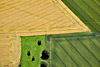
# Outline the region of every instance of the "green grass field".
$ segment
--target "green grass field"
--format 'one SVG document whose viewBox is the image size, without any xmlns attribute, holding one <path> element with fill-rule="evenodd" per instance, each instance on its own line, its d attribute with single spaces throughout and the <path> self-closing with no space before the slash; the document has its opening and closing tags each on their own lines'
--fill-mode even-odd
<svg viewBox="0 0 100 67">
<path fill-rule="evenodd" d="M 100 32 L 100 0 L 63 0 L 61 1 L 73 11 L 71 12 L 74 12 L 80 19 L 81 20 L 85 23 L 83 24 L 85 24 L 94 32 Z"/>
<path fill-rule="evenodd" d="M 50 51 L 49 49 L 51 56 L 51 62 L 50 62 L 52 66 L 53 67 L 100 67 L 100 34 L 98 33 L 74 33 L 72 34 L 67 34 L 55 35 L 51 35 L 47 36 L 48 44 L 47 43 L 48 49 L 50 46 Z"/>
<path fill-rule="evenodd" d="M 28 36 L 24 37 L 21 37 L 21 67 L 40 67 L 40 66 L 42 59 L 40 58 L 43 50 L 45 49 L 45 36 Z M 38 44 L 38 40 L 42 40 L 40 41 L 42 42 L 40 46 Z M 31 54 L 30 55 L 29 57 L 27 54 L 29 50 Z M 33 62 L 32 59 L 33 55 L 35 58 L 35 59 Z"/>
</svg>

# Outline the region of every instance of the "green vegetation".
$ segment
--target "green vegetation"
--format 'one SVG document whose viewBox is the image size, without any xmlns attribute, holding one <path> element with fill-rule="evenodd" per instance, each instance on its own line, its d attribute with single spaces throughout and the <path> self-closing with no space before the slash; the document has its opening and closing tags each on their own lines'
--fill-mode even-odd
<svg viewBox="0 0 100 67">
<path fill-rule="evenodd" d="M 21 56 L 22 58 L 21 58 L 21 67 L 40 67 L 42 59 L 41 59 L 42 51 L 45 49 L 45 36 L 25 36 L 25 37 L 21 37 Z M 38 41 L 40 42 L 38 43 Z M 41 41 L 41 44 L 40 41 Z M 38 45 L 39 44 L 39 45 Z"/>
<path fill-rule="evenodd" d="M 48 63 L 45 61 L 41 61 L 41 67 L 47 67 Z"/>
<path fill-rule="evenodd" d="M 66 6 L 67 5 L 80 19 L 81 20 L 85 23 L 83 24 L 85 24 L 94 32 L 100 32 L 100 0 L 62 0 L 63 4 L 64 2 Z"/>
<path fill-rule="evenodd" d="M 100 34 L 98 33 L 93 33 L 89 32 L 91 33 L 79 33 L 65 34 L 51 35 L 47 36 L 48 44 L 46 45 L 52 45 L 48 47 L 52 48 L 51 50 L 50 48 L 50 53 L 52 57 L 51 56 L 52 67 L 100 67 Z"/>
<path fill-rule="evenodd" d="M 42 54 L 41 59 L 46 60 L 49 58 L 49 53 L 45 48 L 42 52 Z"/>
<path fill-rule="evenodd" d="M 100 65 L 100 34 L 98 33 L 87 32 L 83 33 L 79 33 L 65 34 L 45 35 L 47 36 L 29 36 L 21 37 L 21 58 L 22 56 L 21 61 L 21 67 L 35 67 L 46 66 L 51 67 L 49 66 L 56 67 L 99 67 Z M 48 60 L 43 60 L 41 59 L 42 53 L 45 49 L 47 50 L 46 53 L 48 50 L 50 55 Z M 42 62 L 43 61 L 45 62 Z"/>
<path fill-rule="evenodd" d="M 100 0 L 93 0 L 99 5 L 100 5 Z"/>
</svg>

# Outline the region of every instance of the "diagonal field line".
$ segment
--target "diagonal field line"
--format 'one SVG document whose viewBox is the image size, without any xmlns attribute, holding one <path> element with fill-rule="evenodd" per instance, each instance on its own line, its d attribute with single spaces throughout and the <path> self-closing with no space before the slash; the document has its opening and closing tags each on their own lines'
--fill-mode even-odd
<svg viewBox="0 0 100 67">
<path fill-rule="evenodd" d="M 14 8 L 20 10 L 20 11 L 17 12 L 15 13 L 13 13 L 2 18 L 0 18 L 1 19 L 5 18 L 5 17 L 8 17 L 12 15 L 15 15 L 16 13 L 23 12 L 23 11 L 26 12 L 25 10 L 28 10 L 31 9 L 32 7 L 34 7 L 34 6 L 32 6 L 28 8 L 27 9 L 21 10 L 20 8 L 11 7 L 11 8 Z M 47 7 L 37 11 L 34 14 L 47 8 Z M 36 5 L 40 4 L 42 2 L 40 1 L 40 3 L 35 4 L 35 6 L 37 7 Z M 31 15 L 28 15 L 23 17 L 24 18 L 24 17 L 27 17 Z M 48 2 L 45 2 L 44 4 Z M 19 20 L 19 19 L 16 19 L 16 20 Z M 11 23 L 10 21 L 9 23 Z M 43 1 L 42 1 L 43 2 Z M 24 2 L 25 3 L 25 2 Z M 43 4 L 42 4 L 43 5 Z M 34 8 L 35 9 L 35 8 Z M 29 13 L 29 12 L 28 12 Z M 13 21 L 12 21 L 13 22 Z"/>
<path fill-rule="evenodd" d="M 30 21 L 26 23 L 13 28 L 14 29 L 21 27 L 23 27 L 24 26 L 25 28 L 25 25 L 32 23 L 32 22 L 37 20 L 41 18 L 51 14 L 57 11 L 54 11 L 50 13 L 39 18 L 32 21 Z M 36 23 L 35 21 L 34 23 Z"/>
<path fill-rule="evenodd" d="M 2 0 L 0 4 L 1 5 L 8 3 L 14 2 L 12 1 L 14 0 L 10 1 L 9 1 L 2 3 L 3 0 Z"/>
<path fill-rule="evenodd" d="M 5 24 L 5 25 L 0 26 L 0 28 L 1 28 L 9 24 L 14 23 L 14 21 L 21 19 L 25 17 L 28 17 L 26 16 L 19 18 L 15 20 Z M 36 13 L 32 13 L 22 10 L 20 11 L 22 11 L 29 14 L 28 16 L 33 15 L 37 17 L 38 17 L 40 16 L 34 15 Z M 43 18 L 47 20 L 49 19 L 47 18 Z M 53 6 L 51 5 L 49 6 L 48 7 Z M 44 9 L 44 8 L 43 7 L 43 9 Z M 39 9 L 39 11 L 40 11 L 40 10 Z M 47 8 L 47 7 L 46 7 L 46 8 Z"/>
<path fill-rule="evenodd" d="M 95 22 L 98 27 L 100 27 L 100 25 L 97 24 L 94 19 L 92 19 L 84 10 L 73 1 L 84 13 L 86 13 L 86 15 L 90 18 L 91 18 L 91 20 Z"/>
<path fill-rule="evenodd" d="M 94 0 L 92 0 L 99 8 L 100 6 L 99 4 L 98 6 L 98 2 L 97 4 Z"/>
<path fill-rule="evenodd" d="M 75 62 L 75 61 L 66 51 L 57 40 L 56 41 L 62 48 L 65 52 L 72 60 L 77 66 L 78 67 L 80 66 Z"/>
<path fill-rule="evenodd" d="M 100 61 L 100 60 L 98 60 L 96 56 L 84 45 L 86 44 L 82 44 L 84 43 L 80 41 L 82 40 L 78 39 L 79 41 L 90 53 L 99 63 Z"/>
<path fill-rule="evenodd" d="M 60 16 L 58 17 L 53 19 L 43 23 L 44 24 L 40 24 L 39 26 L 34 27 L 28 30 L 31 30 L 35 28 L 37 28 L 45 24 L 46 24 L 51 21 L 55 21 L 55 19 L 62 17 Z"/>
<path fill-rule="evenodd" d="M 22 5 L 26 3 L 27 4 L 30 2 L 32 1 L 29 0 L 24 2 L 23 2 L 12 7 L 10 7 L 4 10 L 1 10 L 0 12 L 2 12 L 6 10 L 8 10 L 17 6 Z M 6 4 L 5 2 L 4 4 Z M 7 4 L 6 6 L 8 6 Z M 35 0 L 35 2 L 36 2 L 36 1 Z M 13 14 L 14 14 L 14 13 L 13 12 Z M 28 3 L 27 3 L 27 2 L 28 2 Z"/>
<path fill-rule="evenodd" d="M 61 59 L 56 53 L 54 50 L 55 55 L 59 58 L 60 62 L 62 62 L 65 67 L 67 67 Z"/>
<path fill-rule="evenodd" d="M 18 11 L 11 14 L 10 15 L 7 15 L 3 17 L 0 17 L 0 19 L 6 18 L 5 17 L 9 17 L 9 16 L 14 15 L 17 13 L 21 12 L 21 11 Z M 40 1 L 40 3 L 37 3 L 36 4 L 26 9 L 23 10 L 28 10 L 37 5 L 41 4 L 43 1 L 42 2 Z M 26 5 L 29 3 L 26 3 L 26 2 L 30 2 L 30 1 L 26 1 L 20 4 L 19 5 L 23 5 L 24 3 L 26 3 Z M 15 8 L 15 7 L 11 7 L 11 8 Z M 3 11 L 5 11 L 4 9 Z M 44 5 L 42 4 L 42 5 Z M 17 6 L 18 6 L 18 5 Z M 35 9 L 35 8 L 34 9 Z M 8 10 L 8 9 L 7 9 Z M 0 11 L 1 12 L 1 11 Z"/>
<path fill-rule="evenodd" d="M 63 61 L 57 54 L 55 49 L 55 45 L 54 46 L 54 52 L 55 54 L 63 65 L 66 67 L 67 67 L 65 63 Z M 55 41 L 54 43 L 55 44 Z"/>
<path fill-rule="evenodd" d="M 100 18 L 100 15 L 92 8 L 86 3 L 88 2 L 86 2 L 83 0 L 82 0 L 93 12 L 96 13 L 96 16 L 97 14 Z"/>
<path fill-rule="evenodd" d="M 98 41 L 100 44 L 100 40 L 95 37 L 96 41 Z M 100 38 L 100 37 L 99 36 L 99 38 Z M 100 48 L 100 47 L 99 46 L 99 48 Z"/>
<path fill-rule="evenodd" d="M 86 18 L 85 18 L 75 9 L 74 10 L 81 15 L 81 17 L 83 17 L 84 18 L 86 22 L 87 21 Z M 88 22 L 92 27 L 96 31 L 98 31 L 93 25 L 92 26 L 90 22 Z M 74 7 L 66 0 L 66 2 L 72 7 Z M 98 24 L 96 23 L 97 26 L 99 27 Z M 81 8 L 79 7 L 82 10 Z M 84 12 L 84 13 L 86 13 Z M 88 16 L 90 18 L 90 17 Z M 65 1 L 65 0 L 64 0 Z M 77 4 L 76 4 L 77 5 Z M 94 20 L 93 20 L 94 21 Z"/>
<path fill-rule="evenodd" d="M 72 44 L 67 38 L 66 41 L 68 41 L 70 44 L 79 54 L 88 64 L 90 67 L 92 67 L 92 65 L 84 58 L 85 57 L 80 54 L 80 53 Z"/>
<path fill-rule="evenodd" d="M 89 36 L 88 38 L 90 41 L 91 42 L 100 50 L 100 47 L 97 46 L 96 43 L 93 42 L 91 38 L 90 40 Z"/>
<path fill-rule="evenodd" d="M 73 19 L 74 20 L 81 26 L 84 27 L 79 23 L 80 22 L 76 20 L 65 8 L 56 0 L 56 1 L 62 8 L 63 9 L 70 15 Z"/>
</svg>

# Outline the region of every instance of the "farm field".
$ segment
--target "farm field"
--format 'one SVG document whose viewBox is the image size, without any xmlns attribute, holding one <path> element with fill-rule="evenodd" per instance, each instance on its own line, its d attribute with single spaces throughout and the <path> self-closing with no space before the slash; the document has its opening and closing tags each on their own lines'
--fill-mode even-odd
<svg viewBox="0 0 100 67">
<path fill-rule="evenodd" d="M 13 45 L 15 45 L 15 40 L 14 42 L 15 39 L 14 34 L 0 34 L 0 67 L 2 67 L 2 65 L 6 64 L 4 65 L 12 64 L 13 63 L 15 59 L 14 58 L 15 54 L 14 56 L 15 51 L 14 53 L 15 50 Z"/>
<path fill-rule="evenodd" d="M 78 18 L 79 16 L 80 20 L 82 20 L 84 24 L 88 26 L 93 32 L 100 32 L 100 0 L 62 0 L 63 3 L 65 3 L 65 5 L 69 7 L 77 16 Z"/>
<path fill-rule="evenodd" d="M 0 37 L 0 49 L 2 49 L 4 51 L 3 54 L 1 50 L 0 55 L 1 53 L 0 62 L 0 66 L 3 67 L 5 65 L 13 64 L 14 65 L 18 66 L 19 60 L 21 59 L 19 59 L 21 52 L 21 47 L 20 36 L 30 36 L 37 35 L 54 34 L 68 33 L 79 32 L 84 32 L 91 31 L 83 24 L 82 23 L 75 15 L 74 17 L 72 12 L 68 9 L 66 9 L 70 12 L 68 14 L 67 12 L 65 16 L 65 12 L 62 7 L 58 6 L 58 2 L 55 2 L 55 3 L 50 0 L 39 0 L 41 1 L 33 0 L 1 0 L 0 3 Z M 6 51 L 5 50 L 5 49 L 6 48 L 10 50 Z M 5 39 L 5 36 L 9 37 Z M 10 57 L 10 59 L 6 58 L 9 57 Z M 6 47 L 5 48 L 1 48 L 4 47 Z M 8 53 L 7 54 L 7 55 L 4 54 Z M 11 55 L 9 54 L 12 53 Z M 7 44 L 6 42 L 7 40 Z M 2 43 L 3 41 L 3 45 Z M 58 8 L 59 7 L 61 8 Z M 73 19 L 74 18 L 76 19 Z M 11 35 L 12 34 L 14 35 Z M 13 38 L 15 39 L 12 39 Z M 20 48 L 17 48 L 18 47 Z M 6 59 L 3 59 L 4 58 Z"/>
<path fill-rule="evenodd" d="M 15 1 L 15 0 L 13 1 L 9 0 L 5 1 L 6 0 L 1 0 L 0 3 L 1 4 L 0 9 L 0 32 L 14 32 L 12 33 L 16 32 L 20 33 L 27 32 L 42 32 L 40 31 L 47 33 L 55 31 L 55 32 L 58 31 L 63 31 L 67 33 L 76 32 L 85 32 L 90 30 L 83 24 L 82 23 L 81 21 L 77 20 L 77 17 L 76 16 L 72 16 L 73 14 L 71 12 L 71 10 L 69 13 L 65 13 L 65 12 L 61 6 L 59 9 L 58 2 L 52 2 L 52 0 L 39 0 L 41 1 L 34 0 L 28 1 L 30 0 L 19 0 Z M 69 12 L 69 9 L 65 9 L 68 10 Z M 70 13 L 72 14 L 71 16 Z"/>
<path fill-rule="evenodd" d="M 8 33 L 0 33 L 0 67 L 7 67 L 5 66 L 12 67 L 16 67 L 14 66 L 19 65 L 19 60 L 20 62 L 19 58 L 20 60 L 20 52 L 21 54 L 20 49 L 21 45 L 20 44 L 20 38 L 15 35 L 16 34 Z M 17 49 L 17 47 L 18 47 L 18 48 Z M 14 64 L 16 65 L 13 65 Z"/>
<path fill-rule="evenodd" d="M 44 35 L 42 36 L 31 36 L 21 37 L 21 67 L 40 67 L 42 59 L 41 58 L 42 51 L 45 49 L 45 36 Z M 41 40 L 41 44 L 39 47 L 38 43 L 38 40 Z M 28 53 L 28 52 L 30 52 L 29 56 Z M 34 56 L 34 60 L 33 58 Z M 33 59 L 33 60 L 32 61 L 32 59 Z"/>
<path fill-rule="evenodd" d="M 100 67 L 100 34 L 98 33 L 93 33 L 89 32 L 91 33 L 78 33 L 68 34 L 52 35 L 47 36 L 47 47 L 50 49 L 48 49 L 50 52 L 51 59 L 50 63 L 52 67 Z"/>
<path fill-rule="evenodd" d="M 10 64 L 17 66 L 19 65 L 19 63 L 21 52 L 21 45 L 20 36 L 32 36 L 37 35 L 54 34 L 70 33 L 77 32 L 84 32 L 91 31 L 77 18 L 79 17 L 74 16 L 74 15 L 71 10 L 68 9 L 70 8 L 65 9 L 69 12 L 64 11 L 64 9 L 60 6 L 59 2 L 56 2 L 56 0 L 53 3 L 53 0 L 38 0 L 40 1 L 34 0 L 1 0 L 0 3 L 0 49 L 2 49 L 2 51 L 0 51 L 0 56 L 1 54 L 0 61 L 0 66 L 2 67 L 7 65 L 12 65 Z M 9 50 L 7 52 L 5 49 L 5 48 Z M 5 38 L 6 35 L 9 38 Z M 1 52 L 4 51 L 3 53 Z M 7 58 L 10 57 L 9 59 Z M 8 66 L 10 67 L 12 66 Z M 13 65 L 12 67 L 14 67 Z M 11 35 L 12 34 L 14 35 Z M 20 48 L 17 48 L 18 47 Z M 4 58 L 6 59 L 3 59 Z"/>
<path fill-rule="evenodd" d="M 48 61 L 50 67 L 50 65 L 53 67 L 78 67 L 99 67 L 100 65 L 100 41 L 100 34 L 96 33 L 79 33 L 73 34 L 76 32 L 90 32 L 90 28 L 93 32 L 100 32 L 99 28 L 100 28 L 100 22 L 99 18 L 100 12 L 100 1 L 98 0 L 84 0 L 80 1 L 76 0 L 32 0 L 1 0 L 0 3 L 0 50 L 3 50 L 1 51 L 0 52 L 0 67 L 18 67 L 19 63 L 23 65 L 22 66 L 23 67 L 29 67 L 33 66 L 34 67 L 39 67 L 40 65 L 40 61 L 43 59 L 40 59 L 41 53 L 42 50 L 45 49 L 45 45 L 46 45 L 46 49 L 50 52 L 50 58 Z M 41 47 L 37 45 L 37 40 L 40 39 L 43 38 L 42 40 L 43 42 Z M 27 53 L 30 49 L 32 53 L 28 58 Z M 20 60 L 21 52 L 23 57 L 21 63 L 20 62 Z M 32 60 L 33 54 L 35 57 L 35 62 L 33 61 Z M 64 33 L 74 33 L 72 34 L 62 34 Z M 57 34 L 55 35 L 48 35 L 50 34 Z M 33 50 L 33 46 L 35 47 Z M 28 47 L 30 48 L 27 49 L 27 46 Z M 24 66 L 24 63 L 25 64 L 27 65 Z M 47 40 L 44 39 L 47 38 Z M 45 40 L 46 42 L 46 43 L 44 42 Z M 60 34 L 62 35 L 57 35 Z M 67 3 L 67 7 L 66 5 Z M 21 35 L 21 39 L 20 37 Z M 49 39 L 50 37 L 50 41 Z M 22 42 L 21 40 L 22 38 Z M 22 48 L 21 46 L 22 44 Z M 80 61 L 81 59 L 81 63 Z"/>
</svg>

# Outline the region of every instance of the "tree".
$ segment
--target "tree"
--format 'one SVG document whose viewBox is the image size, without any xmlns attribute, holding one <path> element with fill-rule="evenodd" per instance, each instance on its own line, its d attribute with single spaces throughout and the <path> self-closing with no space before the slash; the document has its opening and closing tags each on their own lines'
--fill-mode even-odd
<svg viewBox="0 0 100 67">
<path fill-rule="evenodd" d="M 49 53 L 45 48 L 42 52 L 42 56 L 41 57 L 43 60 L 47 60 L 49 57 Z"/>
<path fill-rule="evenodd" d="M 47 67 L 47 65 L 48 65 L 46 61 L 41 61 L 41 67 Z"/>
</svg>

